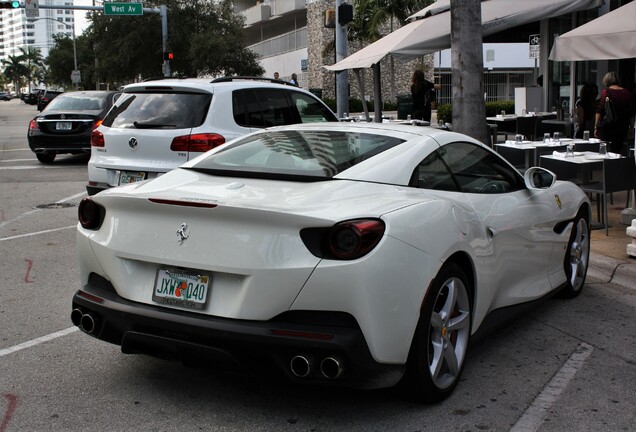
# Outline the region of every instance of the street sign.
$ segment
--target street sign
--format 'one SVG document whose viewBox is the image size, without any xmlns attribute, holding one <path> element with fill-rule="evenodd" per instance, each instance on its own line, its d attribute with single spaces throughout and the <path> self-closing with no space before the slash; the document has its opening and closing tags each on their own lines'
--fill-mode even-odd
<svg viewBox="0 0 636 432">
<path fill-rule="evenodd" d="M 35 18 L 39 17 L 39 0 L 26 0 L 24 1 L 24 5 L 25 13 L 27 18 Z"/>
<path fill-rule="evenodd" d="M 535 35 L 530 35 L 529 40 L 529 58 L 532 59 L 537 59 L 539 58 L 540 48 L 540 35 L 538 34 L 533 34 Z"/>
<path fill-rule="evenodd" d="M 104 8 L 104 15 L 143 15 L 143 3 L 113 2 L 105 2 L 103 6 Z"/>
<path fill-rule="evenodd" d="M 76 84 L 81 83 L 81 74 L 80 70 L 73 70 L 71 74 L 71 79 L 73 84 Z"/>
</svg>

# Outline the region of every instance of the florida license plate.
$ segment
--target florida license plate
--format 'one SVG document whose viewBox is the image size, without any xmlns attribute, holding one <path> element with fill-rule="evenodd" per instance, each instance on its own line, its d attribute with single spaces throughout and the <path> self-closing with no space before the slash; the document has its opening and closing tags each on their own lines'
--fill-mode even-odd
<svg viewBox="0 0 636 432">
<path fill-rule="evenodd" d="M 133 183 L 144 180 L 147 173 L 143 172 L 139 172 L 123 171 L 120 174 L 120 179 L 119 184 L 121 185 Z"/>
<path fill-rule="evenodd" d="M 207 301 L 208 293 L 210 285 L 210 277 L 206 274 L 202 274 L 193 271 L 170 269 L 158 269 L 153 295 L 152 297 L 153 301 L 165 304 L 174 305 L 197 309 L 202 309 Z"/>
<path fill-rule="evenodd" d="M 56 130 L 64 130 L 64 131 L 73 129 L 72 128 L 72 123 L 70 122 L 56 122 Z"/>
</svg>

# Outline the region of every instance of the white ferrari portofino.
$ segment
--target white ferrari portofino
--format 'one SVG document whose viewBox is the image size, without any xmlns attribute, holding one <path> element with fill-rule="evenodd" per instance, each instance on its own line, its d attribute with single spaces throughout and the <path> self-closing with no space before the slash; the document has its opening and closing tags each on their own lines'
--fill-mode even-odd
<svg viewBox="0 0 636 432">
<path fill-rule="evenodd" d="M 77 241 L 82 288 L 73 296 L 72 322 L 90 335 L 121 346 L 123 352 L 237 365 L 258 374 L 279 375 L 298 382 L 377 388 L 402 383 L 422 401 L 438 401 L 449 395 L 460 379 L 471 339 L 494 323 L 499 316 L 557 293 L 574 298 L 582 289 L 588 268 L 590 204 L 584 193 L 573 183 L 557 181 L 551 172 L 533 167 L 523 175 L 489 148 L 464 135 L 426 127 L 382 124 L 330 124 L 289 125 L 263 130 L 225 144 L 156 179 L 109 190 L 81 201 Z"/>
</svg>

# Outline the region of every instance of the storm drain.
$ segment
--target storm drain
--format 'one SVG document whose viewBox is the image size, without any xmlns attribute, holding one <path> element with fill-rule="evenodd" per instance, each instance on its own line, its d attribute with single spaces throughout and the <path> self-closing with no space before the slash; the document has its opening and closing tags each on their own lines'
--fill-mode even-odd
<svg viewBox="0 0 636 432">
<path fill-rule="evenodd" d="M 73 203 L 50 203 L 48 204 L 42 204 L 34 206 L 34 208 L 39 209 L 60 209 L 74 207 L 77 205 Z"/>
</svg>

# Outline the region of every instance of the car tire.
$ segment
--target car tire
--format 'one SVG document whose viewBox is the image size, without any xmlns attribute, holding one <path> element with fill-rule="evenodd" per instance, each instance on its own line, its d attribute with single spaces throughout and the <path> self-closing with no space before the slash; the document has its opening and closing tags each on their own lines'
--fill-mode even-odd
<svg viewBox="0 0 636 432">
<path fill-rule="evenodd" d="M 581 209 L 574 220 L 572 229 L 568 243 L 564 260 L 564 269 L 566 277 L 566 284 L 564 288 L 560 293 L 562 297 L 571 298 L 578 296 L 582 290 L 589 265 L 590 251 L 590 227 L 589 222 L 584 210 Z"/>
<path fill-rule="evenodd" d="M 467 356 L 470 340 L 472 313 L 471 288 L 467 278 L 460 266 L 454 263 L 446 263 L 432 283 L 426 296 L 410 350 L 403 383 L 410 397 L 422 402 L 431 403 L 441 401 L 450 395 L 460 379 Z"/>
<path fill-rule="evenodd" d="M 52 163 L 55 159 L 56 155 L 55 153 L 36 153 L 37 158 L 41 163 L 48 164 Z"/>
</svg>

